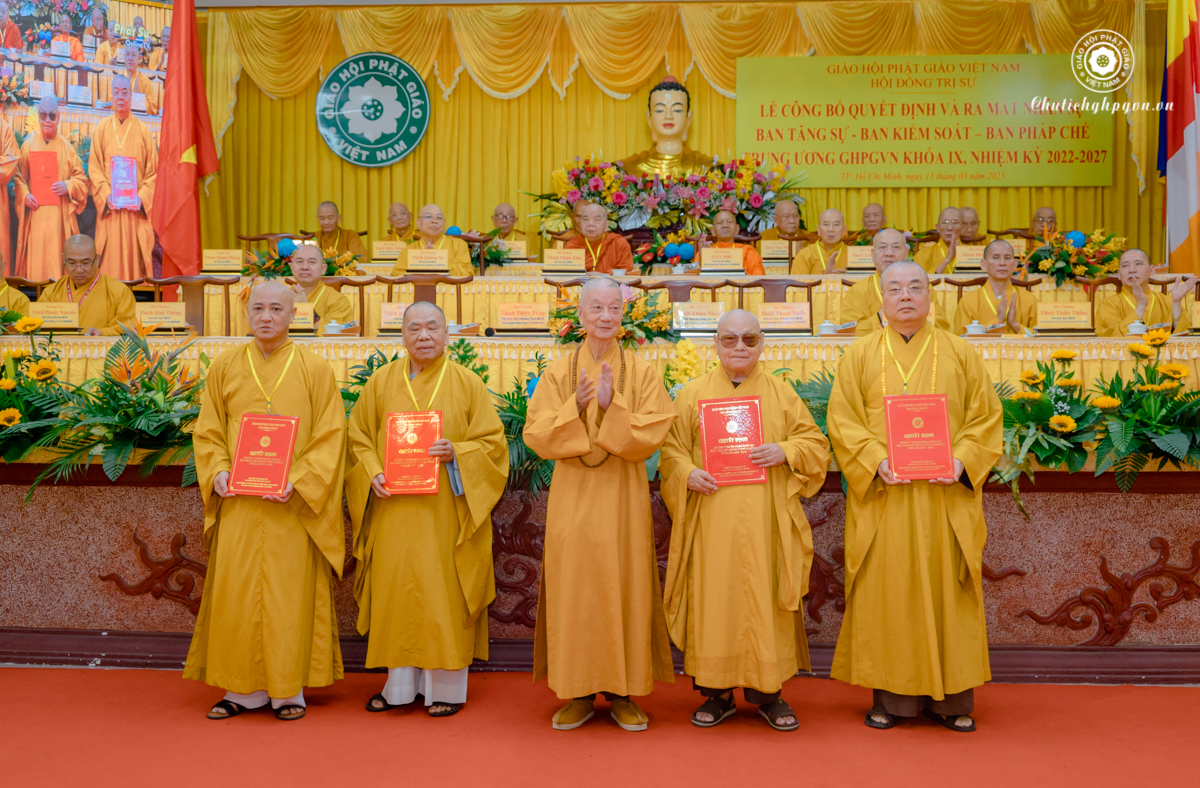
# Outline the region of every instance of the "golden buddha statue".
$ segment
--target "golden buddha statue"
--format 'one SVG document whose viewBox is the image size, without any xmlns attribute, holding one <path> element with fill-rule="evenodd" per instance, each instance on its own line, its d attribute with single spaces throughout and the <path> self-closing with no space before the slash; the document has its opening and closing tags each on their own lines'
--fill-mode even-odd
<svg viewBox="0 0 1200 788">
<path fill-rule="evenodd" d="M 667 76 L 664 80 L 653 87 L 649 95 L 647 119 L 655 145 L 648 150 L 626 157 L 622 162 L 623 169 L 630 174 L 650 178 L 654 176 L 680 178 L 690 174 L 704 174 L 713 164 L 713 157 L 691 150 L 685 144 L 692 114 L 689 94 L 685 86 L 671 76 Z"/>
</svg>

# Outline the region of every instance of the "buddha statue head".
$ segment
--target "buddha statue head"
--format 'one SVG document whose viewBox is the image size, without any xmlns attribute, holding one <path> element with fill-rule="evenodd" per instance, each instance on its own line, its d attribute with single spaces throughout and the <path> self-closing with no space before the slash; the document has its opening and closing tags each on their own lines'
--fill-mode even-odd
<svg viewBox="0 0 1200 788">
<path fill-rule="evenodd" d="M 648 100 L 647 119 L 656 149 L 661 153 L 670 155 L 679 153 L 686 139 L 691 117 L 690 96 L 685 86 L 672 76 L 668 76 L 651 89 Z"/>
</svg>

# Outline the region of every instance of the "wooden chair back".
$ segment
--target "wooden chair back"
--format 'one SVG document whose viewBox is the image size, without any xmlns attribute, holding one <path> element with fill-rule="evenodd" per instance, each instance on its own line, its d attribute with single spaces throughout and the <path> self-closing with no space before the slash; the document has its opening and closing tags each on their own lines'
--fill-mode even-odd
<svg viewBox="0 0 1200 788">
<path fill-rule="evenodd" d="M 706 282 L 695 280 L 683 281 L 669 280 L 650 283 L 638 282 L 632 286 L 648 291 L 662 289 L 666 290 L 671 303 L 683 303 L 691 300 L 691 293 L 693 289 L 709 290 L 711 300 L 716 302 L 716 290 L 729 284 L 729 280 L 722 280 L 718 282 Z"/>
<path fill-rule="evenodd" d="M 457 278 L 439 274 L 407 274 L 400 277 L 376 277 L 374 282 L 387 285 L 386 300 L 390 303 L 393 299 L 394 287 L 404 284 L 413 284 L 414 290 L 414 303 L 424 301 L 436 304 L 436 288 L 438 284 L 454 285 L 456 298 L 456 324 L 462 324 L 462 285 L 473 281 L 473 276 Z"/>
<path fill-rule="evenodd" d="M 202 276 L 177 276 L 160 279 L 149 278 L 144 281 L 153 287 L 155 302 L 162 302 L 162 288 L 168 286 L 178 286 L 185 306 L 186 321 L 201 335 L 205 334 L 204 286 L 209 284 L 221 286 L 223 290 L 224 316 L 224 336 L 229 336 L 231 329 L 231 314 L 230 287 L 240 282 L 240 277 L 235 275 L 226 277 Z"/>
<path fill-rule="evenodd" d="M 283 233 L 270 233 L 249 236 L 238 234 L 236 236 L 239 240 L 243 241 L 246 254 L 252 254 L 252 243 L 265 242 L 269 251 L 277 251 L 279 241 L 286 239 L 297 241 L 311 240 L 314 236 L 310 233 L 302 233 L 303 234 Z"/>
<path fill-rule="evenodd" d="M 787 301 L 787 293 L 790 288 L 803 288 L 806 292 L 806 298 L 809 308 L 810 322 L 813 318 L 813 289 L 820 284 L 820 280 L 805 281 L 789 278 L 756 278 L 742 281 L 736 280 L 728 280 L 727 284 L 734 286 L 738 289 L 738 309 L 744 308 L 744 297 L 746 289 L 762 288 L 764 295 L 763 299 L 765 303 L 782 303 Z"/>
<path fill-rule="evenodd" d="M 38 281 L 30 280 L 20 277 L 12 276 L 14 277 L 5 277 L 5 282 L 10 286 L 18 289 L 25 288 L 34 288 L 36 293 L 35 300 L 41 296 L 43 290 L 56 280 L 42 280 Z"/>
<path fill-rule="evenodd" d="M 365 329 L 366 318 L 365 297 L 365 288 L 373 284 L 377 281 L 375 276 L 359 276 L 355 277 L 343 276 L 326 276 L 321 279 L 326 285 L 332 287 L 340 293 L 343 286 L 357 289 L 357 295 L 358 311 L 360 328 Z"/>
</svg>

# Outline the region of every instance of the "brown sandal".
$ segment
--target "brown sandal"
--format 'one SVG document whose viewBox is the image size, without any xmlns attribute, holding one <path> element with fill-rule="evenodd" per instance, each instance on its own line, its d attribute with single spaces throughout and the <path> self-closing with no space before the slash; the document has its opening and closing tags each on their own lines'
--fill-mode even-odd
<svg viewBox="0 0 1200 788">
<path fill-rule="evenodd" d="M 773 729 L 780 731 L 793 731 L 799 728 L 799 722 L 796 714 L 783 699 L 779 698 L 769 704 L 765 704 L 759 707 L 759 713 Z M 792 716 L 796 721 L 790 724 L 782 724 L 777 721 L 786 716 Z"/>
<path fill-rule="evenodd" d="M 692 724 L 698 727 L 706 728 L 714 727 L 737 712 L 736 704 L 731 690 L 728 697 L 717 696 L 708 698 L 692 715 L 691 720 Z M 696 715 L 700 713 L 706 713 L 712 716 L 712 721 L 698 720 Z"/>
<path fill-rule="evenodd" d="M 896 717 L 877 707 L 873 707 L 867 714 L 865 718 L 865 724 L 869 727 L 884 730 L 894 728 L 897 723 Z M 886 718 L 886 722 L 878 722 L 872 718 L 877 715 Z"/>
</svg>

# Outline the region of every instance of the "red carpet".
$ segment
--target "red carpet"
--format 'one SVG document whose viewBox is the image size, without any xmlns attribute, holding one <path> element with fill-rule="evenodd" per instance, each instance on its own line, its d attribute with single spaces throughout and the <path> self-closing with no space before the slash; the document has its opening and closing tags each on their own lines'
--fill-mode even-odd
<svg viewBox="0 0 1200 788">
<path fill-rule="evenodd" d="M 977 691 L 977 734 L 955 734 L 922 719 L 888 731 L 874 731 L 861 724 L 870 692 L 828 680 L 793 679 L 783 693 L 802 721 L 799 732 L 772 732 L 750 706 L 715 729 L 696 729 L 687 720 L 699 701 L 686 679 L 660 687 L 642 703 L 652 720 L 647 733 L 624 733 L 603 713 L 575 732 L 553 732 L 548 721 L 559 704 L 543 683 L 531 685 L 528 674 L 472 674 L 468 703 L 455 718 L 429 719 L 422 708 L 370 715 L 362 706 L 383 684 L 380 674 L 353 674 L 331 688 L 309 691 L 307 719 L 282 723 L 265 712 L 251 712 L 229 721 L 210 722 L 202 715 L 222 693 L 166 671 L 0 668 L 0 785 L 24 788 L 35 786 L 352 786 L 356 785 L 467 786 L 699 786 L 781 785 L 786 786 L 1064 786 L 1197 785 L 1195 749 L 1200 730 L 1200 688 L 992 685 Z"/>
</svg>

